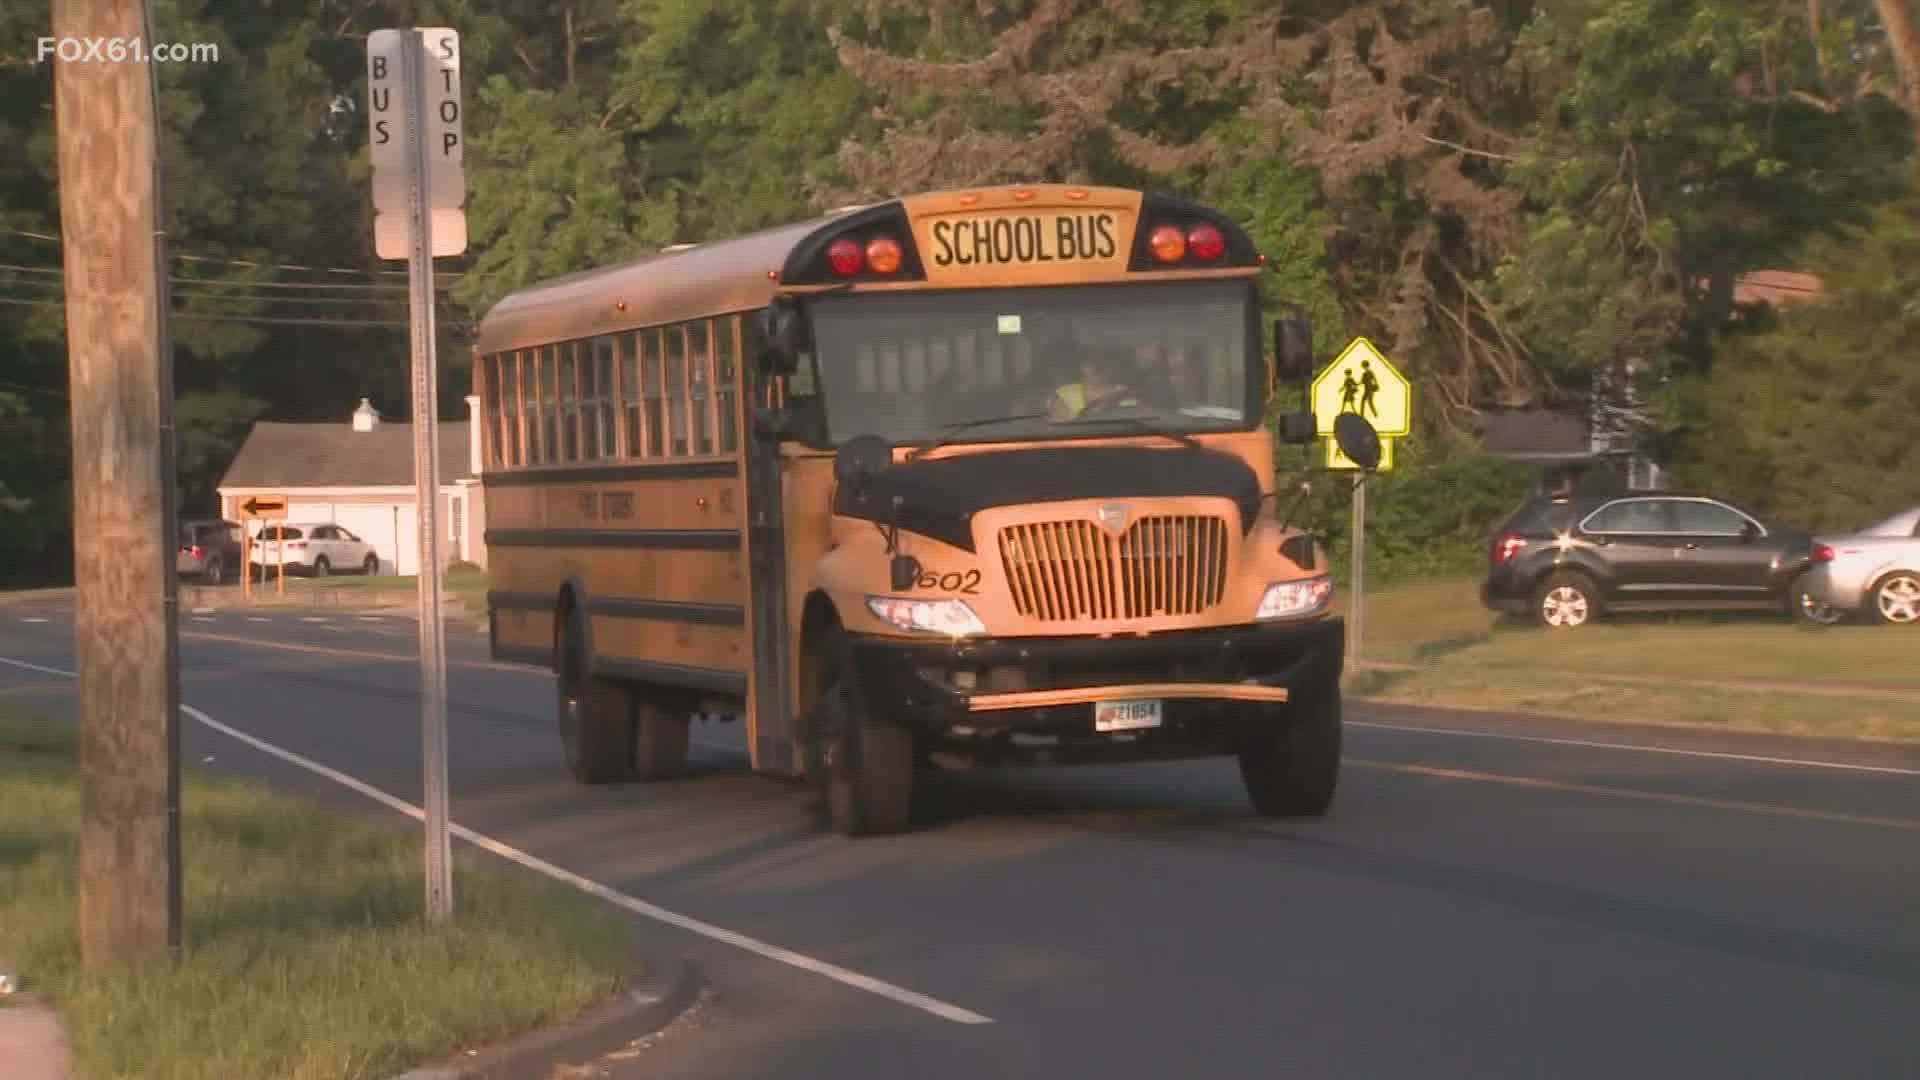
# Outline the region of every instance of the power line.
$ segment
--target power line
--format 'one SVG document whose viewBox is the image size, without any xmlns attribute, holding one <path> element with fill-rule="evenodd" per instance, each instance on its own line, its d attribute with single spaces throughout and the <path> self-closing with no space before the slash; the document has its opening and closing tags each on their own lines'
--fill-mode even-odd
<svg viewBox="0 0 1920 1080">
<path fill-rule="evenodd" d="M 393 284 L 371 283 L 337 283 L 259 281 L 172 275 L 167 280 L 174 284 L 199 285 L 245 289 L 281 289 L 362 292 L 373 294 L 403 294 L 409 291 L 408 286 Z M 26 274 L 40 275 L 44 278 L 59 278 L 65 274 L 61 268 L 0 263 L 0 271 L 11 271 Z M 41 284 L 41 279 L 30 279 L 29 284 Z M 47 284 L 59 284 L 50 280 Z"/>
<path fill-rule="evenodd" d="M 306 265 L 280 262 L 265 262 L 224 257 L 213 257 L 174 252 L 169 257 L 185 261 L 240 266 L 261 269 L 291 270 L 301 272 L 364 275 L 406 276 L 408 271 Z M 59 245 L 63 242 L 57 235 L 4 227 L 0 227 L 0 234 L 18 236 Z M 458 278 L 462 271 L 444 272 L 436 269 L 436 277 Z"/>
<path fill-rule="evenodd" d="M 172 313 L 172 318 L 181 319 L 286 325 L 318 325 L 376 327 L 405 327 L 410 324 L 405 320 L 359 320 L 315 317 L 309 318 L 286 318 L 266 316 L 220 314 L 209 314 L 177 310 Z M 21 299 L 0 297 L 0 304 L 34 307 L 64 309 L 65 305 L 63 301 Z M 466 324 L 452 324 L 464 328 Z"/>
</svg>

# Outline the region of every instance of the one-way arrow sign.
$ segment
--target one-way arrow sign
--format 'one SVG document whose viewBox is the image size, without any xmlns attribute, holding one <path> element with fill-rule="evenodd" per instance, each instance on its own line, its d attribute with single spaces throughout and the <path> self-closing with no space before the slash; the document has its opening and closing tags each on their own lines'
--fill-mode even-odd
<svg viewBox="0 0 1920 1080">
<path fill-rule="evenodd" d="M 283 497 L 257 497 L 248 498 L 240 507 L 246 517 L 253 518 L 284 518 L 286 514 L 287 500 Z"/>
</svg>

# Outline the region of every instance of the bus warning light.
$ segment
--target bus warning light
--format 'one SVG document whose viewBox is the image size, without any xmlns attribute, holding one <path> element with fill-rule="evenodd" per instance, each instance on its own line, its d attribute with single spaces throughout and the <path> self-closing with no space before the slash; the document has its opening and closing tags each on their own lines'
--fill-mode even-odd
<svg viewBox="0 0 1920 1080">
<path fill-rule="evenodd" d="M 1224 238 L 1219 230 L 1212 225 L 1203 223 L 1195 226 L 1187 235 L 1187 249 L 1192 256 L 1203 261 L 1214 261 L 1224 253 Z"/>
<path fill-rule="evenodd" d="M 1163 263 L 1173 263 L 1179 261 L 1186 253 L 1186 239 L 1177 227 L 1167 225 L 1156 228 L 1151 235 L 1150 244 L 1155 257 Z"/>
<path fill-rule="evenodd" d="M 861 248 L 853 239 L 843 237 L 828 247 L 827 254 L 832 270 L 840 276 L 852 276 L 861 270 L 864 260 Z"/>
<path fill-rule="evenodd" d="M 899 244 L 890 236 L 881 235 L 875 237 L 868 242 L 865 253 L 866 264 L 876 273 L 891 274 L 900 268 L 902 260 L 902 252 Z"/>
</svg>

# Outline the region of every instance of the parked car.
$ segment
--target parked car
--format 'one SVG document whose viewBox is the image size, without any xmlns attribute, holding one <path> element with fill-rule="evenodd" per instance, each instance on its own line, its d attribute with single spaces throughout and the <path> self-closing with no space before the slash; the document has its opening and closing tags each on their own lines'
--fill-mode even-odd
<svg viewBox="0 0 1920 1080">
<path fill-rule="evenodd" d="M 379 572 L 380 559 L 372 547 L 342 526 L 326 522 L 270 522 L 262 522 L 254 537 L 252 563 L 262 574 L 276 573 L 283 561 L 287 574 L 327 576 L 335 572 L 361 572 L 371 575 Z"/>
<path fill-rule="evenodd" d="M 221 585 L 242 566 L 242 527 L 236 522 L 216 519 L 181 521 L 176 558 L 176 572 L 182 576 L 198 578 L 210 585 Z"/>
<path fill-rule="evenodd" d="M 1861 616 L 1879 623 L 1911 625 L 1920 623 L 1920 505 L 1851 534 L 1817 537 L 1816 564 L 1808 578 L 1803 614 L 1817 622 L 1835 622 L 1850 616 Z"/>
<path fill-rule="evenodd" d="M 1504 522 L 1491 541 L 1488 570 L 1481 592 L 1484 605 L 1556 628 L 1579 627 L 1608 612 L 1645 611 L 1771 610 L 1785 613 L 1797 606 L 1816 545 L 1809 533 L 1770 522 L 1728 501 L 1704 494 L 1666 490 L 1535 496 Z"/>
</svg>

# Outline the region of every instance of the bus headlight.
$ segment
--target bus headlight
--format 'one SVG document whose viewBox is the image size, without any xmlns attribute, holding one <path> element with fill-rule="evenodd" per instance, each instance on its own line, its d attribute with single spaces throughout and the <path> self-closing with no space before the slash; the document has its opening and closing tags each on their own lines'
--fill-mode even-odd
<svg viewBox="0 0 1920 1080">
<path fill-rule="evenodd" d="M 1332 583 L 1329 576 L 1320 576 L 1270 585 L 1263 594 L 1254 616 L 1256 620 L 1295 617 L 1317 613 L 1328 605 L 1332 592 Z"/>
<path fill-rule="evenodd" d="M 867 605 L 875 616 L 903 630 L 959 637 L 986 634 L 986 626 L 964 601 L 956 599 L 926 600 L 881 596 L 868 596 Z"/>
</svg>

